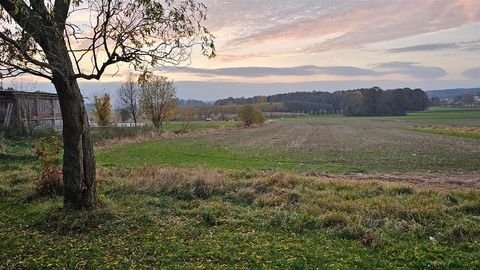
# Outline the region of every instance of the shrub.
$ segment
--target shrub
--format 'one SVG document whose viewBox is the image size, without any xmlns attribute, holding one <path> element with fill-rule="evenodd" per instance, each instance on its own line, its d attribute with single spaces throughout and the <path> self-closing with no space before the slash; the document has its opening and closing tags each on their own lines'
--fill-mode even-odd
<svg viewBox="0 0 480 270">
<path fill-rule="evenodd" d="M 244 205 L 252 205 L 255 200 L 257 196 L 256 194 L 256 190 L 253 188 L 242 188 L 237 191 L 229 193 L 227 197 L 229 201 L 237 204 Z"/>
<path fill-rule="evenodd" d="M 61 167 L 58 164 L 58 158 L 57 158 L 61 148 L 61 140 L 58 135 L 53 135 L 45 137 L 39 139 L 36 145 L 35 153 L 41 164 L 41 172 L 39 180 L 36 183 L 36 195 L 43 196 L 49 196 L 58 195 L 62 193 L 63 189 L 63 175 Z"/>
<path fill-rule="evenodd" d="M 237 113 L 239 118 L 244 124 L 245 127 L 249 127 L 253 124 L 261 124 L 265 122 L 265 118 L 262 112 L 253 106 L 251 105 L 247 105 L 240 107 Z"/>
<path fill-rule="evenodd" d="M 55 134 L 38 139 L 35 150 L 35 154 L 40 161 L 43 169 L 48 168 L 57 165 L 58 161 L 57 157 L 60 151 L 61 147 L 61 140 L 58 135 Z"/>
<path fill-rule="evenodd" d="M 53 167 L 44 168 L 39 179 L 36 184 L 36 194 L 40 196 L 44 196 L 61 195 L 63 192 L 63 178 L 62 169 L 58 166 L 51 166 Z"/>
</svg>

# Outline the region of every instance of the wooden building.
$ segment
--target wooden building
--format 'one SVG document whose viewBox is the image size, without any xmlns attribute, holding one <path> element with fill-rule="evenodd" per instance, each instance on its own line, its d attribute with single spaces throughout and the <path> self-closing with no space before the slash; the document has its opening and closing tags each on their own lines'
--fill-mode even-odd
<svg viewBox="0 0 480 270">
<path fill-rule="evenodd" d="M 0 91 L 0 127 L 5 128 L 21 128 L 29 133 L 36 129 L 47 128 L 62 128 L 62 119 L 58 97 L 56 94 L 37 92 L 5 91 Z"/>
</svg>

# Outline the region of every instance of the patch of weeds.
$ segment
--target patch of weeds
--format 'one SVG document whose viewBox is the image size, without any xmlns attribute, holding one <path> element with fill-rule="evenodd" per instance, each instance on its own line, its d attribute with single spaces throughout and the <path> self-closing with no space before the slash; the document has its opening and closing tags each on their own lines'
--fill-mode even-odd
<svg viewBox="0 0 480 270">
<path fill-rule="evenodd" d="M 70 235 L 87 233 L 91 231 L 91 230 L 100 229 L 110 224 L 117 224 L 122 219 L 110 209 L 106 207 L 100 207 L 95 210 L 74 211 L 70 211 L 62 209 L 52 209 L 41 214 L 39 218 L 34 222 L 34 226 L 45 231 L 54 232 L 64 235 Z"/>
<path fill-rule="evenodd" d="M 447 264 L 441 261 L 434 261 L 429 263 L 428 263 L 425 268 L 425 270 L 439 270 L 448 269 L 448 268 Z"/>
<path fill-rule="evenodd" d="M 262 207 L 275 207 L 284 205 L 286 202 L 286 195 L 275 192 L 264 194 L 263 194 L 256 197 L 255 202 L 254 200 L 255 206 Z"/>
<path fill-rule="evenodd" d="M 401 186 L 403 187 L 394 187 L 389 190 L 389 193 L 394 196 L 404 196 L 411 195 L 415 193 L 414 189 L 411 187 Z"/>
<path fill-rule="evenodd" d="M 4 197 L 8 196 L 11 192 L 10 188 L 8 188 L 4 186 L 0 185 L 0 196 Z"/>
<path fill-rule="evenodd" d="M 228 193 L 226 196 L 227 201 L 238 204 L 243 205 L 251 205 L 255 201 L 257 194 L 256 195 L 256 190 L 252 188 L 242 188 L 238 190 L 237 191 Z"/>
<path fill-rule="evenodd" d="M 216 190 L 215 187 L 203 179 L 196 179 L 192 184 L 192 194 L 193 196 L 198 198 L 205 199 L 210 197 L 214 194 Z"/>
<path fill-rule="evenodd" d="M 331 212 L 326 214 L 319 216 L 319 220 L 322 226 L 325 227 L 331 228 L 336 227 L 346 226 L 349 224 L 349 220 L 347 216 L 343 213 L 337 212 Z"/>
<path fill-rule="evenodd" d="M 20 177 L 16 177 L 12 178 L 9 182 L 9 185 L 13 187 L 19 185 L 25 184 L 31 182 L 31 179 L 25 176 L 18 176 Z"/>
<path fill-rule="evenodd" d="M 480 203 L 469 203 L 461 206 L 460 209 L 461 211 L 467 214 L 476 215 L 480 215 Z"/>
<path fill-rule="evenodd" d="M 451 206 L 459 205 L 458 204 L 458 199 L 452 195 L 446 195 L 446 196 L 442 198 L 443 204 L 450 207 Z"/>
<path fill-rule="evenodd" d="M 296 213 L 282 212 L 278 212 L 271 217 L 269 221 L 269 226 L 276 228 L 280 228 L 286 231 L 290 231 L 300 233 L 310 230 L 318 229 L 320 226 L 318 220 L 308 213 Z"/>
<path fill-rule="evenodd" d="M 478 235 L 480 232 L 478 229 L 476 230 L 473 228 L 469 228 L 472 226 L 467 226 L 464 224 L 456 224 L 445 232 L 442 239 L 451 242 L 459 242 L 468 240 L 476 235 Z"/>
<path fill-rule="evenodd" d="M 396 237 L 401 234 L 405 233 L 409 231 L 411 227 L 410 223 L 405 220 L 393 220 L 389 219 L 388 221 L 387 219 L 383 227 L 383 231 L 388 234 Z"/>
<path fill-rule="evenodd" d="M 370 233 L 364 234 L 361 240 L 362 245 L 366 246 L 365 247 L 373 249 L 378 246 L 380 241 L 380 237 L 376 234 Z"/>
<path fill-rule="evenodd" d="M 385 193 L 385 189 L 384 191 L 383 187 L 377 187 L 373 189 L 370 189 L 370 188 L 363 191 L 362 192 L 362 197 L 367 198 L 371 198 L 383 195 Z"/>
<path fill-rule="evenodd" d="M 287 203 L 290 204 L 298 204 L 300 201 L 301 197 L 300 193 L 299 193 L 295 191 L 291 191 L 287 193 Z"/>
<path fill-rule="evenodd" d="M 276 173 L 267 177 L 268 178 L 263 178 L 255 182 L 253 186 L 257 191 L 257 193 L 264 193 L 271 192 L 275 186 L 276 187 L 286 189 L 292 189 L 296 186 L 297 182 L 298 181 L 294 175 L 281 172 L 280 173 Z"/>
<path fill-rule="evenodd" d="M 258 173 L 259 172 L 247 169 L 245 170 L 236 170 L 229 173 L 229 177 L 233 178 L 234 179 L 250 179 L 254 178 L 258 176 Z"/>
<path fill-rule="evenodd" d="M 337 228 L 334 230 L 334 234 L 339 237 L 346 240 L 354 240 L 358 241 L 362 239 L 365 234 L 367 233 L 367 229 L 361 226 L 353 224 L 349 225 L 351 226 L 346 226 Z"/>
<path fill-rule="evenodd" d="M 207 205 L 203 207 L 203 208 L 200 212 L 200 217 L 201 219 L 206 225 L 211 226 L 217 226 L 222 224 L 222 216 L 228 215 L 228 209 L 224 206 L 226 205 L 216 202 Z"/>
<path fill-rule="evenodd" d="M 202 210 L 200 213 L 201 220 L 207 225 L 210 226 L 216 226 L 220 223 L 218 218 L 219 214 L 219 212 L 218 211 L 210 210 Z"/>
</svg>

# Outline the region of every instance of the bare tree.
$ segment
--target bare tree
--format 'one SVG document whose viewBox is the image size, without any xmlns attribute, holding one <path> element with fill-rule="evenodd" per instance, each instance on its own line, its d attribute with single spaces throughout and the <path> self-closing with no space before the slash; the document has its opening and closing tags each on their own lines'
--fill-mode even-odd
<svg viewBox="0 0 480 270">
<path fill-rule="evenodd" d="M 176 96 L 176 91 L 173 85 L 173 81 L 169 81 L 167 77 L 150 75 L 146 75 L 139 80 L 140 84 L 140 104 L 143 112 L 150 117 L 151 120 L 155 127 L 163 129 L 163 123 L 175 115 L 178 100 Z"/>
<path fill-rule="evenodd" d="M 177 65 L 190 59 L 191 50 L 194 45 L 199 45 L 204 55 L 211 57 L 215 55 L 213 37 L 203 25 L 206 18 L 206 6 L 194 0 L 9 0 L 0 0 L 0 77 L 13 77 L 25 74 L 41 77 L 52 82 L 58 94 L 63 120 L 64 160 L 63 170 L 64 190 L 64 204 L 66 208 L 73 209 L 96 208 L 97 200 L 95 173 L 95 161 L 86 110 L 77 80 L 82 79 L 100 79 L 110 66 L 125 62 L 137 70 L 142 70 L 150 66 Z M 74 22 L 75 14 L 82 18 L 82 22 Z"/>
<path fill-rule="evenodd" d="M 139 88 L 137 82 L 134 80 L 132 75 L 130 74 L 127 79 L 123 84 L 118 90 L 118 96 L 120 103 L 121 107 L 127 111 L 128 111 L 129 115 L 133 120 L 136 127 L 137 125 L 137 120 L 140 113 L 139 110 Z"/>
</svg>

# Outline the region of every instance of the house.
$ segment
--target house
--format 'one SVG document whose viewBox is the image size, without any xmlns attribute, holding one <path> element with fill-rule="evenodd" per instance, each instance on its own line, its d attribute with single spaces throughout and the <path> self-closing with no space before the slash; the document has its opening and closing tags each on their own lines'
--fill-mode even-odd
<svg viewBox="0 0 480 270">
<path fill-rule="evenodd" d="M 39 128 L 51 128 L 62 127 L 62 117 L 58 97 L 56 94 L 40 92 L 6 91 L 0 91 L 0 127 L 5 128 L 20 128 L 28 132 L 32 131 Z"/>
</svg>

